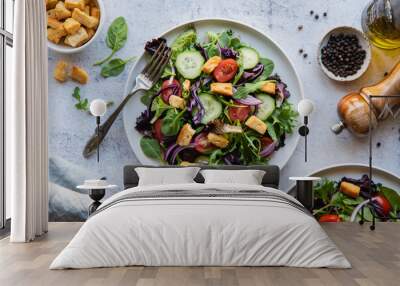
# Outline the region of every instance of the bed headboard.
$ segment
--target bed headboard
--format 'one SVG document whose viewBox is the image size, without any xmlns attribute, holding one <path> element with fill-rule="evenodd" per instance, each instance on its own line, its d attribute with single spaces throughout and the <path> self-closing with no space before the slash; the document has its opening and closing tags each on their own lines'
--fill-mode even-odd
<svg viewBox="0 0 400 286">
<path fill-rule="evenodd" d="M 248 169 L 262 170 L 266 171 L 262 183 L 263 186 L 275 188 L 279 188 L 280 170 L 278 166 L 272 165 L 255 165 L 251 166 L 231 165 L 221 165 L 219 166 L 198 166 L 202 169 L 210 169 L 233 170 L 250 170 Z M 158 166 L 136 165 L 128 165 L 124 167 L 123 182 L 124 180 L 124 189 L 135 187 L 138 185 L 139 178 L 135 170 L 136 167 L 161 168 L 182 168 L 178 166 Z M 203 183 L 204 179 L 200 173 L 196 176 L 195 181 L 199 183 Z"/>
</svg>

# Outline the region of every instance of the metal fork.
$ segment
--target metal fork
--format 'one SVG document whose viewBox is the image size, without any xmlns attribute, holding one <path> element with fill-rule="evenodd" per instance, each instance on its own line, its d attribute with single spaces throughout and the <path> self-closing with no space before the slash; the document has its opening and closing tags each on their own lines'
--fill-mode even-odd
<svg viewBox="0 0 400 286">
<path fill-rule="evenodd" d="M 107 134 L 112 125 L 126 104 L 135 93 L 139 91 L 146 91 L 150 89 L 160 78 L 164 69 L 170 58 L 171 54 L 171 49 L 167 46 L 165 42 L 162 42 L 151 58 L 150 62 L 146 65 L 142 71 L 136 78 L 136 83 L 134 87 L 128 95 L 127 95 L 116 109 L 103 124 L 99 126 L 99 130 L 96 128 L 95 132 L 86 144 L 83 153 L 83 157 L 87 158 L 94 153 Z"/>
</svg>

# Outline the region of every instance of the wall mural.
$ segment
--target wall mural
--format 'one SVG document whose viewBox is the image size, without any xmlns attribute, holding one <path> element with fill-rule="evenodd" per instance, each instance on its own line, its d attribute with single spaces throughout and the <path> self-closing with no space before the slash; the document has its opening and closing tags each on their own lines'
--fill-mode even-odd
<svg viewBox="0 0 400 286">
<path fill-rule="evenodd" d="M 289 29 L 287 21 L 295 17 L 273 0 L 274 14 L 269 16 L 271 23 L 265 26 L 263 9 L 252 10 L 252 18 L 246 9 L 239 13 L 226 3 L 217 8 L 211 0 L 204 1 L 214 7 L 215 14 L 242 21 L 248 25 L 222 20 L 205 20 L 177 27 L 161 38 L 156 37 L 173 26 L 210 15 L 193 2 L 176 8 L 185 15 L 181 20 L 170 16 L 178 11 L 154 11 L 155 0 L 145 2 L 122 0 L 116 8 L 110 1 L 91 0 L 78 2 L 48 1 L 49 79 L 49 213 L 51 221 L 81 221 L 86 219 L 88 207 L 92 202 L 86 190 L 77 189 L 85 180 L 106 177 L 109 183 L 116 184 L 120 188 L 107 190 L 106 197 L 122 190 L 122 171 L 125 164 L 158 164 L 165 162 L 175 165 L 207 164 L 275 164 L 281 167 L 281 187 L 285 192 L 293 188 L 293 182 L 288 181 L 288 176 L 302 176 L 320 172 L 330 174 L 315 186 L 315 216 L 322 221 L 348 221 L 357 205 L 371 200 L 371 208 L 366 208 L 365 217 L 369 221 L 373 215 L 395 219 L 400 208 L 400 198 L 393 189 L 400 190 L 399 173 L 400 161 L 397 98 L 373 98 L 373 136 L 374 166 L 386 169 L 388 175 L 376 176 L 371 183 L 365 168 L 356 166 L 368 163 L 368 138 L 358 137 L 369 133 L 369 107 L 366 95 L 397 95 L 400 64 L 392 68 L 399 56 L 391 54 L 385 62 L 383 53 L 373 47 L 371 52 L 368 42 L 357 29 L 331 31 L 318 49 L 307 51 L 311 44 L 320 42 L 324 35 L 317 32 L 304 39 L 304 29 L 317 29 L 314 24 L 295 26 L 299 34 L 286 38 L 280 29 Z M 157 61 L 165 64 L 160 77 L 149 91 L 134 94 L 107 132 L 102 133 L 98 162 L 97 155 L 96 118 L 90 114 L 90 103 L 95 99 L 103 99 L 108 111 L 99 119 L 104 123 L 134 86 L 136 76 L 155 53 L 160 55 Z M 308 143 L 309 161 L 304 163 L 304 144 L 297 130 L 304 119 L 297 113 L 297 105 L 303 97 L 310 98 L 317 109 L 310 117 Z M 356 169 L 350 172 L 328 166 L 350 164 Z M 326 2 L 326 9 L 343 18 L 339 9 Z M 146 13 L 161 14 L 156 24 L 146 17 Z M 293 9 L 308 14 L 310 9 L 291 3 Z M 313 21 L 319 21 L 325 26 L 326 20 L 312 17 Z M 346 58 L 346 63 L 338 66 L 339 58 Z M 192 14 L 185 13 L 185 5 L 190 6 Z M 308 56 L 312 52 L 318 53 L 319 58 Z M 269 37 L 277 40 L 282 48 L 278 47 Z M 348 49 L 337 48 L 344 42 Z M 351 77 L 359 79 L 344 84 Z M 355 20 L 355 15 L 348 14 L 348 18 Z M 341 121 L 329 129 L 338 120 L 337 112 Z M 259 34 L 254 27 L 267 36 Z"/>
</svg>

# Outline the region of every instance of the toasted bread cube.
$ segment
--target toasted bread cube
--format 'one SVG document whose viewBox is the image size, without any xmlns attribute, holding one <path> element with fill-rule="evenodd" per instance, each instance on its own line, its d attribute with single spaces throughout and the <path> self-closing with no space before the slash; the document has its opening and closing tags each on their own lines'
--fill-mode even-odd
<svg viewBox="0 0 400 286">
<path fill-rule="evenodd" d="M 188 91 L 189 91 L 191 83 L 190 84 L 190 80 L 186 79 L 183 83 L 183 90 Z"/>
<path fill-rule="evenodd" d="M 224 137 L 225 136 L 215 134 L 215 133 L 210 132 L 207 136 L 207 140 L 214 145 L 220 148 L 224 148 L 228 146 L 229 144 L 229 140 Z"/>
<path fill-rule="evenodd" d="M 88 5 L 86 5 L 83 11 L 85 14 L 90 15 L 90 11 L 91 7 Z"/>
<path fill-rule="evenodd" d="M 65 82 L 68 78 L 68 73 L 67 71 L 68 67 L 68 63 L 62 60 L 61 60 L 57 62 L 57 63 L 53 73 L 54 78 L 60 82 Z"/>
<path fill-rule="evenodd" d="M 46 0 L 46 10 L 49 10 L 55 8 L 56 4 L 57 4 L 58 0 Z"/>
<path fill-rule="evenodd" d="M 77 8 L 81 10 L 84 11 L 85 7 L 85 1 L 83 0 L 65 0 L 65 7 L 70 10 L 75 10 L 73 9 Z"/>
<path fill-rule="evenodd" d="M 94 28 L 98 26 L 99 20 L 96 18 L 92 16 L 90 16 L 86 14 L 80 10 L 76 8 L 75 8 L 72 13 L 72 18 L 73 18 L 80 23 L 88 28 Z"/>
<path fill-rule="evenodd" d="M 100 9 L 97 7 L 91 7 L 90 11 L 90 15 L 96 18 L 96 19 L 100 19 Z"/>
<path fill-rule="evenodd" d="M 47 17 L 50 18 L 57 19 L 56 15 L 56 11 L 55 9 L 51 9 L 47 11 Z"/>
<path fill-rule="evenodd" d="M 208 74 L 212 73 L 213 71 L 219 64 L 222 60 L 221 57 L 217 56 L 212 56 L 214 57 L 209 58 L 203 66 L 202 69 L 202 71 Z"/>
<path fill-rule="evenodd" d="M 67 33 L 71 35 L 77 33 L 80 28 L 81 24 L 79 22 L 72 18 L 67 18 L 63 24 L 65 29 Z"/>
<path fill-rule="evenodd" d="M 274 82 L 267 82 L 267 83 L 263 85 L 260 89 L 260 91 L 274 95 L 276 91 L 276 83 Z"/>
<path fill-rule="evenodd" d="M 181 97 L 175 95 L 171 95 L 169 98 L 169 103 L 172 107 L 180 109 L 184 109 L 186 104 L 185 105 L 185 100 Z"/>
<path fill-rule="evenodd" d="M 261 134 L 265 134 L 265 133 L 267 129 L 267 125 L 261 120 L 257 117 L 253 115 L 250 117 L 249 117 L 245 123 L 245 125 Z"/>
<path fill-rule="evenodd" d="M 232 96 L 233 94 L 233 85 L 230 83 L 211 83 L 211 92 L 227 96 Z"/>
<path fill-rule="evenodd" d="M 179 166 L 186 167 L 192 166 L 196 166 L 197 164 L 186 161 L 182 161 L 179 165 Z"/>
<path fill-rule="evenodd" d="M 87 33 L 85 28 L 81 27 L 77 30 L 79 31 L 72 35 L 69 35 L 65 38 L 64 43 L 72 47 L 76 47 L 80 46 L 84 43 L 89 39 L 88 33 Z"/>
<path fill-rule="evenodd" d="M 63 25 L 63 23 L 54 18 L 47 16 L 47 26 L 54 29 L 58 29 L 62 27 Z"/>
<path fill-rule="evenodd" d="M 71 17 L 71 11 L 65 8 L 64 2 L 60 1 L 56 4 L 55 11 L 55 13 L 56 19 L 60 20 L 65 19 Z"/>
<path fill-rule="evenodd" d="M 176 143 L 181 146 L 185 146 L 189 145 L 191 141 L 194 134 L 195 134 L 195 130 L 193 129 L 189 123 L 186 123 L 181 129 L 177 138 L 177 139 Z"/>
<path fill-rule="evenodd" d="M 89 79 L 89 75 L 88 74 L 84 69 L 79 67 L 75 65 L 72 68 L 71 74 L 71 78 L 76 81 L 82 84 L 86 84 L 87 83 Z"/>
<path fill-rule="evenodd" d="M 94 29 L 88 28 L 87 31 L 88 37 L 89 37 L 87 41 L 91 39 L 95 33 L 96 31 Z"/>
<path fill-rule="evenodd" d="M 342 181 L 340 185 L 340 191 L 346 195 L 353 198 L 357 198 L 359 196 L 361 188 L 357 185 L 344 181 Z"/>
<path fill-rule="evenodd" d="M 63 27 L 61 25 L 61 27 L 56 29 L 50 28 L 47 29 L 47 36 L 48 40 L 56 44 L 57 44 L 60 42 L 61 38 L 67 35 L 67 34 Z"/>
</svg>

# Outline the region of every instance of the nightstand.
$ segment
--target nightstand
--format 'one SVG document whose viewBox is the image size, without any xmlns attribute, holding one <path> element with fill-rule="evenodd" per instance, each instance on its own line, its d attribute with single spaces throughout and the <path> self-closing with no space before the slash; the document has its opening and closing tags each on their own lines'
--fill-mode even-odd
<svg viewBox="0 0 400 286">
<path fill-rule="evenodd" d="M 313 211 L 314 201 L 313 182 L 316 181 L 320 180 L 322 178 L 316 177 L 290 177 L 289 179 L 293 181 L 296 181 L 296 194 L 295 196 L 309 211 Z"/>
<path fill-rule="evenodd" d="M 82 185 L 77 186 L 78 189 L 83 189 L 88 190 L 89 197 L 93 200 L 93 203 L 89 206 L 88 211 L 89 216 L 94 212 L 97 210 L 97 209 L 101 204 L 100 200 L 105 196 L 106 189 L 114 188 L 118 187 L 116 185 L 112 185 L 108 184 L 106 180 L 85 180 L 84 184 Z"/>
</svg>

